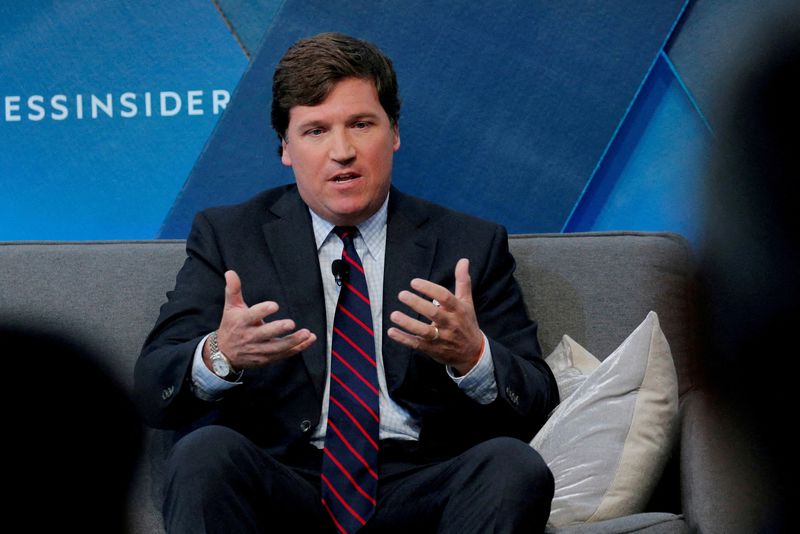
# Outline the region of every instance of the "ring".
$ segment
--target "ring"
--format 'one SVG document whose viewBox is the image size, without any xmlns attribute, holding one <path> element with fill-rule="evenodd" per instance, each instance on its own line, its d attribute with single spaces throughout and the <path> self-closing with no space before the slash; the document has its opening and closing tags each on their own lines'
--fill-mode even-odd
<svg viewBox="0 0 800 534">
<path fill-rule="evenodd" d="M 434 298 L 433 300 L 432 298 L 432 304 L 437 307 L 441 306 L 438 300 Z"/>
<path fill-rule="evenodd" d="M 432 325 L 434 329 L 435 332 L 433 337 L 429 340 L 432 342 L 433 342 L 439 339 L 440 335 L 440 333 L 438 327 L 434 325 Z"/>
</svg>

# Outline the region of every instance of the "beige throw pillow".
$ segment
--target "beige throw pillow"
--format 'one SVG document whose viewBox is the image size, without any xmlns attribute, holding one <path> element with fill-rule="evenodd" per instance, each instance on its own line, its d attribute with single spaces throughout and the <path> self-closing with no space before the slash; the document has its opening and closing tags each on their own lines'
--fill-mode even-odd
<svg viewBox="0 0 800 534">
<path fill-rule="evenodd" d="M 555 478 L 555 493 L 548 525 L 554 527 L 609 519 L 643 511 L 667 461 L 677 431 L 678 393 L 677 378 L 669 346 L 659 324 L 657 315 L 651 311 L 644 320 L 616 350 L 588 375 L 575 391 L 564 399 L 530 444 L 545 458 Z M 577 343 L 568 340 L 574 364 Z"/>
</svg>

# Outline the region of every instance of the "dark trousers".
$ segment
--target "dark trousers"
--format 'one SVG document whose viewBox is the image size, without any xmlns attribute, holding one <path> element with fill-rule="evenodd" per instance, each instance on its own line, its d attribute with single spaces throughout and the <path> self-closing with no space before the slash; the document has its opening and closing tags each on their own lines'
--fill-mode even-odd
<svg viewBox="0 0 800 534">
<path fill-rule="evenodd" d="M 539 454 L 527 444 L 512 438 L 496 438 L 477 445 L 454 458 L 431 463 L 417 449 L 416 443 L 381 442 L 381 464 L 376 511 L 361 532 L 459 533 L 489 533 L 542 532 L 548 516 L 554 489 L 552 475 Z M 319 481 L 320 451 L 310 447 L 306 455 L 293 465 L 278 461 L 240 434 L 226 427 L 207 426 L 188 434 L 176 444 L 169 458 L 164 516 L 169 534 L 190 533 L 334 532 L 332 524 L 321 504 Z"/>
</svg>

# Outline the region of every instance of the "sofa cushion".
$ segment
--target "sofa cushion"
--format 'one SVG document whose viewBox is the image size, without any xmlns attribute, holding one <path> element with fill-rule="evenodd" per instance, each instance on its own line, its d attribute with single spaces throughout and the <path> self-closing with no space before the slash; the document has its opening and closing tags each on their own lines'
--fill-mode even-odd
<svg viewBox="0 0 800 534">
<path fill-rule="evenodd" d="M 613 519 L 590 523 L 585 523 L 559 528 L 549 527 L 545 529 L 545 534 L 618 534 L 622 533 L 631 534 L 687 534 L 691 531 L 682 515 L 667 513 L 642 513 Z"/>
<path fill-rule="evenodd" d="M 654 312 L 650 312 L 645 319 L 612 354 L 590 374 L 575 392 L 561 403 L 530 444 L 539 452 L 552 470 L 555 480 L 555 493 L 548 524 L 555 527 L 614 518 L 643 511 L 666 463 L 677 428 L 678 402 L 677 377 L 669 346 Z"/>
</svg>

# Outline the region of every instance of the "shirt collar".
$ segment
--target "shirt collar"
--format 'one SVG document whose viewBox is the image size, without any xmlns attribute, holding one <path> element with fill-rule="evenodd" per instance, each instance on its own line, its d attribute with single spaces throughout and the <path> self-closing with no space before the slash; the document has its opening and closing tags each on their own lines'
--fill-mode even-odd
<svg viewBox="0 0 800 534">
<path fill-rule="evenodd" d="M 357 226 L 358 230 L 364 241 L 368 251 L 372 256 L 376 257 L 381 247 L 381 242 L 385 237 L 385 228 L 387 220 L 388 204 L 389 194 L 377 212 Z M 318 252 L 330 235 L 331 235 L 335 225 L 324 219 L 309 208 L 309 212 L 311 216 L 316 245 Z"/>
</svg>

